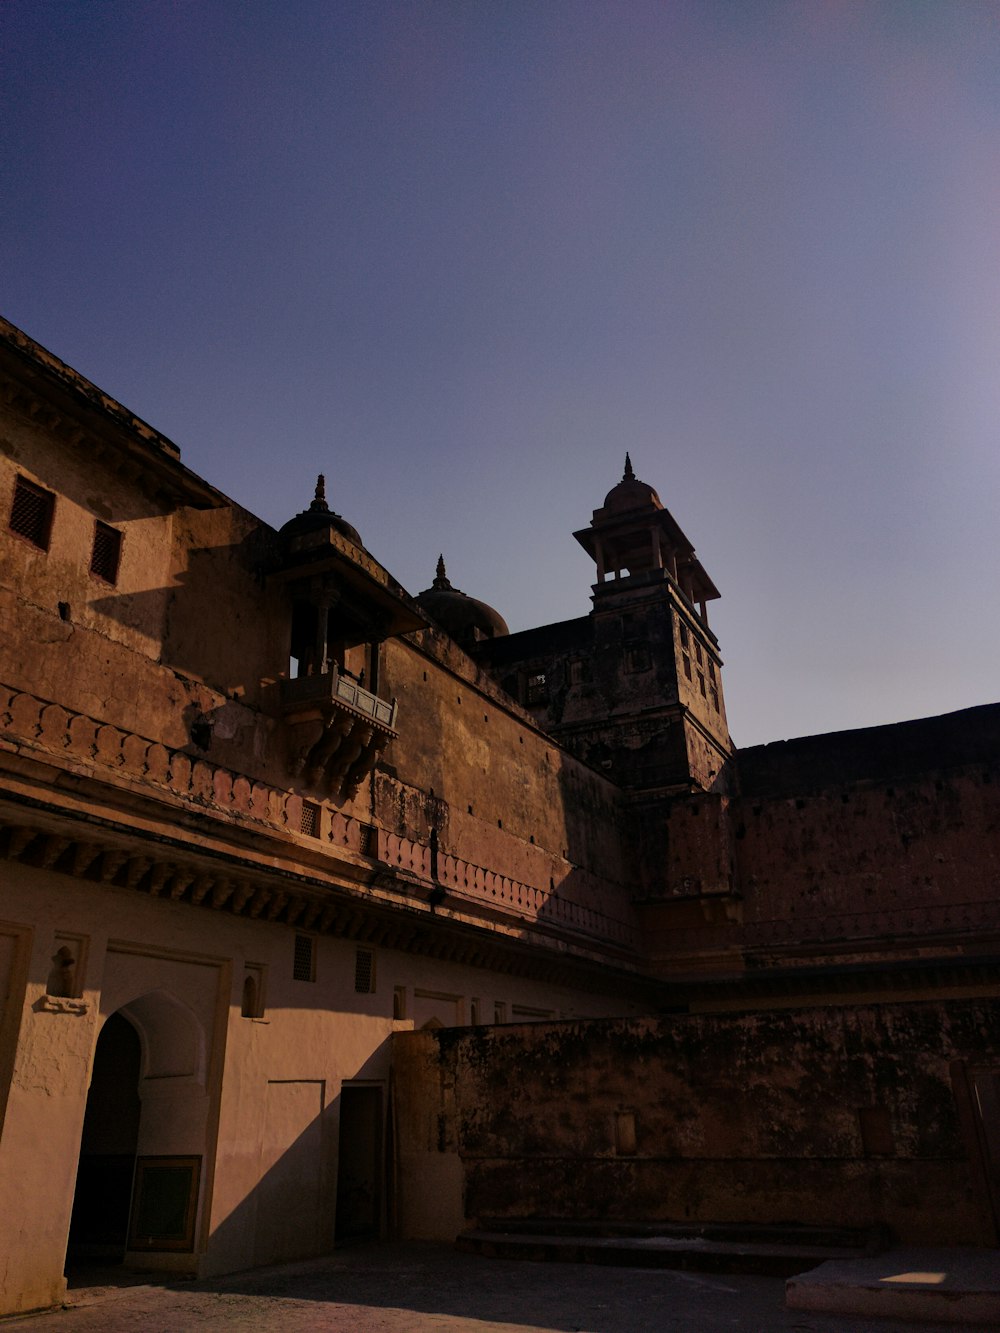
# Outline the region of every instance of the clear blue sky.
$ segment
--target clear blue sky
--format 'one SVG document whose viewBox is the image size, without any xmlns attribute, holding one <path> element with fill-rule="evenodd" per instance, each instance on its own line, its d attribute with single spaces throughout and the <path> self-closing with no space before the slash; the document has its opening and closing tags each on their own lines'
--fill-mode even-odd
<svg viewBox="0 0 1000 1333">
<path fill-rule="evenodd" d="M 593 568 L 572 537 L 620 476 L 625 449 L 691 538 L 724 597 L 710 608 L 721 641 L 731 730 L 740 744 L 930 714 L 998 699 L 1000 548 L 1000 5 L 987 0 L 829 2 L 617 0 L 5 0 L 1 10 L 4 177 L 0 229 L 4 315 L 177 442 L 188 465 L 276 526 L 305 505 L 321 469 L 334 507 L 358 527 L 369 549 L 414 593 L 429 585 L 441 549 L 454 584 L 498 607 L 514 630 L 585 613 Z"/>
</svg>

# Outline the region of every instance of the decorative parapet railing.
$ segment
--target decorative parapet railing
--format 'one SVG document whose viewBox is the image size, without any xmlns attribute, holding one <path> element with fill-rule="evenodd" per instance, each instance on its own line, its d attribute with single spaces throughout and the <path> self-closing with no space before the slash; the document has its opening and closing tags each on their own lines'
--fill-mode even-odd
<svg viewBox="0 0 1000 1333">
<path fill-rule="evenodd" d="M 343 848 L 362 856 L 372 857 L 395 871 L 401 871 L 429 885 L 436 884 L 462 898 L 528 923 L 550 924 L 630 951 L 637 946 L 637 934 L 634 925 L 572 899 L 555 884 L 547 891 L 442 852 L 433 857 L 429 846 L 372 826 L 330 806 L 322 806 L 322 818 L 315 823 L 303 817 L 303 805 L 316 809 L 315 803 L 295 793 L 262 783 L 202 759 L 24 692 L 0 685 L 0 733 L 66 760 L 100 767 L 129 781 L 167 793 L 190 806 L 261 827 L 306 836 L 320 848 Z"/>
<path fill-rule="evenodd" d="M 637 931 L 633 924 L 575 900 L 554 887 L 544 890 L 446 853 L 439 853 L 436 858 L 436 876 L 432 871 L 432 853 L 427 845 L 378 829 L 379 858 L 390 865 L 424 877 L 433 877 L 435 883 L 459 897 L 475 901 L 528 922 L 557 925 L 623 948 L 636 949 Z"/>
<path fill-rule="evenodd" d="M 101 766 L 128 779 L 163 790 L 192 805 L 249 820 L 274 829 L 301 832 L 303 798 L 293 792 L 276 788 L 144 737 L 28 694 L 0 685 L 0 730 L 60 757 Z M 327 841 L 360 852 L 367 826 L 358 820 L 331 809 Z"/>
</svg>

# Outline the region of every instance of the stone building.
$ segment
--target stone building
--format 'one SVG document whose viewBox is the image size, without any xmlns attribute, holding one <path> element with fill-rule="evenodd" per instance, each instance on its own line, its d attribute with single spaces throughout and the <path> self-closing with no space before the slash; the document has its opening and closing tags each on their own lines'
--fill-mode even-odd
<svg viewBox="0 0 1000 1333">
<path fill-rule="evenodd" d="M 175 446 L 8 323 L 0 324 L 0 1205 L 5 1222 L 2 1312 L 39 1308 L 61 1298 L 66 1261 L 98 1257 L 204 1275 L 324 1252 L 337 1242 L 389 1233 L 454 1236 L 478 1198 L 467 1155 L 450 1140 L 456 1071 L 435 1031 L 459 1027 L 531 1052 L 537 1031 L 602 1032 L 605 1045 L 664 1017 L 892 1002 L 988 1002 L 998 995 L 997 839 L 999 709 L 734 753 L 726 725 L 721 659 L 706 607 L 719 594 L 680 527 L 631 467 L 576 537 L 596 563 L 592 613 L 580 619 L 512 635 L 498 612 L 451 586 L 442 560 L 431 588 L 410 597 L 328 502 L 321 477 L 312 500 L 277 532 L 185 467 Z M 967 1023 L 948 1051 L 968 1096 L 962 1107 L 970 1190 L 990 1207 L 992 1037 Z M 603 1140 L 580 1130 L 574 1152 L 604 1158 Z M 890 1133 L 869 1115 L 869 1143 Z"/>
</svg>

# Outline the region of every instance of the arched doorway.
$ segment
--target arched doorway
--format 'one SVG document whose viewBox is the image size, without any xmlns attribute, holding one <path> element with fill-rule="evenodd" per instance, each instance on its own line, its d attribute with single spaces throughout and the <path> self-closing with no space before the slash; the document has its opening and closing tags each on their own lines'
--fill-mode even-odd
<svg viewBox="0 0 1000 1333">
<path fill-rule="evenodd" d="M 185 1271 L 186 1256 L 193 1256 L 208 1108 L 205 1080 L 205 1044 L 202 1028 L 193 1012 L 166 989 L 156 989 L 127 1002 L 105 1020 L 96 1045 L 82 1133 L 79 1162 L 67 1250 L 67 1269 L 112 1263 Z"/>
<path fill-rule="evenodd" d="M 141 1111 L 139 1092 L 142 1056 L 140 1038 L 131 1023 L 119 1013 L 108 1018 L 98 1038 L 82 1136 L 67 1255 L 67 1266 L 99 1262 L 122 1262 L 125 1253 Z"/>
</svg>

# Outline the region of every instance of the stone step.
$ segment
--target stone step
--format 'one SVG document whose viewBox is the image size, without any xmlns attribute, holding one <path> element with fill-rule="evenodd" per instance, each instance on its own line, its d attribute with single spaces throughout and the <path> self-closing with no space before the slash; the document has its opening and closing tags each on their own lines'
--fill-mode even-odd
<svg viewBox="0 0 1000 1333">
<path fill-rule="evenodd" d="M 563 1235 L 540 1232 L 474 1229 L 461 1233 L 456 1240 L 456 1248 L 485 1256 L 546 1262 L 568 1262 L 781 1276 L 787 1278 L 832 1259 L 850 1259 L 866 1254 L 864 1249 L 797 1242 L 793 1244 L 766 1240 L 712 1239 L 697 1235 L 619 1235 L 615 1236 Z"/>
<path fill-rule="evenodd" d="M 855 1228 L 840 1226 L 821 1226 L 787 1222 L 763 1223 L 741 1222 L 687 1222 L 665 1221 L 641 1222 L 522 1218 L 504 1219 L 483 1217 L 478 1220 L 478 1230 L 513 1235 L 537 1235 L 575 1237 L 700 1239 L 724 1242 L 744 1242 L 796 1246 L 803 1245 L 845 1249 L 876 1255 L 893 1243 L 892 1233 L 885 1227 Z"/>
</svg>

